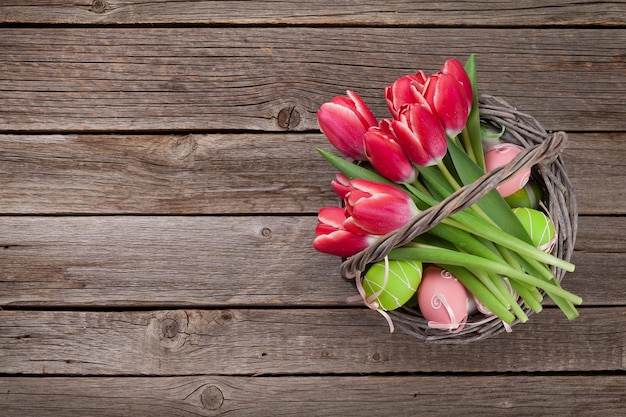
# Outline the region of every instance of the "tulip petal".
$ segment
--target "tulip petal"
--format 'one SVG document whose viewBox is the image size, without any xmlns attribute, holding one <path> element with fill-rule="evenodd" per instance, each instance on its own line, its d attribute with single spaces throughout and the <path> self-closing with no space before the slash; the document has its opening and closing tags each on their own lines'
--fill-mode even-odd
<svg viewBox="0 0 626 417">
<path fill-rule="evenodd" d="M 393 196 L 384 194 L 379 194 L 363 200 L 357 205 L 353 209 L 352 215 L 355 225 L 375 235 L 382 235 L 396 230 L 402 227 L 418 212 L 414 205 L 408 203 Z"/>
<path fill-rule="evenodd" d="M 341 229 L 344 221 L 346 217 L 345 209 L 340 207 L 324 207 L 319 210 L 318 214 L 318 218 L 319 222 L 326 224 L 337 229 Z"/>
<path fill-rule="evenodd" d="M 431 112 L 430 108 L 425 105 L 414 104 L 406 107 L 401 114 L 400 119 L 392 123 L 393 129 L 396 135 L 396 139 L 409 158 L 415 163 L 421 166 L 427 166 L 436 164 L 445 154 L 447 149 L 445 132 L 439 119 Z"/>
<path fill-rule="evenodd" d="M 317 115 L 320 128 L 334 147 L 347 156 L 353 159 L 362 160 L 366 159 L 365 155 L 363 137 L 368 127 L 364 126 L 358 115 L 348 107 L 332 102 L 322 104 L 318 111 Z"/>
<path fill-rule="evenodd" d="M 472 84 L 469 76 L 461 62 L 455 58 L 449 58 L 444 64 L 441 69 L 441 73 L 452 75 L 463 87 L 468 104 L 468 113 L 472 107 L 472 101 L 473 95 Z"/>
<path fill-rule="evenodd" d="M 364 229 L 357 224 L 352 216 L 348 216 L 345 220 L 342 226 L 343 229 L 359 235 L 368 235 L 373 234 L 372 232 Z"/>
<path fill-rule="evenodd" d="M 351 182 L 352 187 L 357 190 L 362 191 L 371 195 L 380 194 L 387 194 L 404 201 L 411 201 L 410 196 L 405 192 L 395 186 L 367 180 L 361 179 L 352 179 Z"/>
<path fill-rule="evenodd" d="M 385 133 L 381 128 L 373 127 L 367 131 L 364 138 L 366 154 L 370 162 L 375 170 L 388 179 L 397 183 L 413 182 L 416 177 L 416 172 L 411 162 L 404 152 L 401 147 L 390 133 Z"/>
<path fill-rule="evenodd" d="M 339 229 L 326 223 L 319 222 L 315 228 L 315 232 L 316 236 L 322 235 L 326 235 L 334 232 L 341 229 Z"/>
<path fill-rule="evenodd" d="M 363 235 L 358 235 L 348 231 L 340 230 L 329 234 L 317 236 L 314 240 L 313 243 L 314 248 L 320 252 L 346 258 L 355 254 L 368 247 L 373 240 L 371 237 Z"/>
<path fill-rule="evenodd" d="M 337 195 L 343 200 L 349 191 L 350 192 L 352 188 L 351 188 L 349 179 L 343 173 L 337 174 L 335 179 L 331 182 L 331 186 Z"/>
<path fill-rule="evenodd" d="M 366 104 L 358 94 L 351 90 L 347 90 L 347 95 L 352 101 L 355 107 L 357 114 L 361 117 L 364 124 L 368 126 L 374 126 L 378 124 L 377 119 Z"/>
<path fill-rule="evenodd" d="M 468 100 L 465 94 L 464 88 L 452 75 L 441 73 L 430 77 L 425 89 L 424 96 L 436 113 L 444 127 L 447 134 L 451 137 L 458 135 L 463 129 L 467 121 L 471 105 L 468 109 Z"/>
</svg>

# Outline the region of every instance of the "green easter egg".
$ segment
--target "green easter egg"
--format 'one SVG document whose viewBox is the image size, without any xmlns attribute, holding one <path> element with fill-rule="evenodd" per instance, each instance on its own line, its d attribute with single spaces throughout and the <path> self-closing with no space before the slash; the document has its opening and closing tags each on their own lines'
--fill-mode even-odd
<svg viewBox="0 0 626 417">
<path fill-rule="evenodd" d="M 421 262 L 415 261 L 406 261 L 390 260 L 388 263 L 388 278 L 385 286 L 385 279 L 386 265 L 384 260 L 372 265 L 363 279 L 363 286 L 367 298 L 370 299 L 375 294 L 379 294 L 374 301 L 378 304 L 378 308 L 386 311 L 393 310 L 402 306 L 414 295 L 421 280 L 423 269 Z"/>
<path fill-rule="evenodd" d="M 540 249 L 549 252 L 552 248 L 556 240 L 555 229 L 549 217 L 541 211 L 529 208 L 522 207 L 520 208 L 514 208 L 513 211 L 529 234 L 534 245 Z"/>
<path fill-rule="evenodd" d="M 538 209 L 543 196 L 543 192 L 541 188 L 536 184 L 532 182 L 528 182 L 524 187 L 517 191 L 513 194 L 505 198 L 506 202 L 513 208 L 518 207 L 526 207 L 536 209 Z"/>
</svg>

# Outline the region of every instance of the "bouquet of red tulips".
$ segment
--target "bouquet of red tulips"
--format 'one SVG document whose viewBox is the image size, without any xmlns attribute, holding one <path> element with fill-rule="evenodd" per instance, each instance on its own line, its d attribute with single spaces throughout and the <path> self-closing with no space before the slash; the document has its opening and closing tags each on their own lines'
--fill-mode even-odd
<svg viewBox="0 0 626 417">
<path fill-rule="evenodd" d="M 434 210 L 491 172 L 502 169 L 524 151 L 523 147 L 500 141 L 506 126 L 483 122 L 479 114 L 475 62 L 472 55 L 464 66 L 458 59 L 448 59 L 437 73 L 428 75 L 422 71 L 399 78 L 383 91 L 391 117 L 378 120 L 359 96 L 351 91 L 322 105 L 317 114 L 320 127 L 331 143 L 343 156 L 317 149 L 339 171 L 331 187 L 343 201 L 343 207 L 320 208 L 314 246 L 318 251 L 350 259 L 405 229 L 421 213 Z M 549 296 L 571 321 L 578 315 L 575 305 L 582 302 L 581 298 L 563 289 L 555 271 L 574 271 L 574 264 L 551 254 L 557 234 L 549 212 L 542 202 L 542 187 L 531 180 L 531 167 L 523 167 L 497 183 L 497 187 L 486 190 L 467 207 L 442 216 L 422 233 L 387 249 L 353 277 L 359 294 L 355 298 L 385 316 L 393 332 L 393 321 L 387 312 L 401 308 L 423 317 L 428 331 L 451 333 L 486 322 L 499 320 L 507 331 L 515 322 L 527 322 L 529 312 L 541 312 L 544 295 Z"/>
</svg>

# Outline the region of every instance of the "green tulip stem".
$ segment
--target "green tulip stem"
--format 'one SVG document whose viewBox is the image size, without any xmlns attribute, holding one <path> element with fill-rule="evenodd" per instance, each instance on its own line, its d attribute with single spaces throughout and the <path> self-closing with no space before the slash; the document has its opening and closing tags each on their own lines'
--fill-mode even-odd
<svg viewBox="0 0 626 417">
<path fill-rule="evenodd" d="M 531 245 L 519 239 L 518 239 L 487 222 L 480 221 L 473 216 L 467 213 L 459 212 L 441 221 L 461 229 L 490 240 L 519 254 L 563 269 L 569 272 L 574 272 L 575 266 L 571 263 L 542 251 Z"/>
<path fill-rule="evenodd" d="M 521 281 L 511 280 L 510 283 L 513 289 L 517 292 L 524 302 L 526 306 L 530 308 L 533 312 L 537 313 L 542 310 L 542 306 L 540 302 L 536 300 L 532 290 L 529 290 Z M 534 287 L 533 290 L 537 290 Z"/>
<path fill-rule="evenodd" d="M 462 187 L 456 180 L 444 163 L 442 159 L 436 165 L 440 171 L 443 176 L 454 190 L 458 190 Z M 486 212 L 476 203 L 471 205 L 471 209 L 479 216 L 484 220 L 489 222 L 495 226 L 496 224 Z"/>
<path fill-rule="evenodd" d="M 479 278 L 482 282 L 489 281 L 491 284 L 487 286 L 501 303 L 512 310 L 514 315 L 523 323 L 528 321 L 528 317 L 517 303 L 501 277 L 493 273 L 489 273 L 479 269 L 471 267 L 465 267 L 471 272 Z"/>
<path fill-rule="evenodd" d="M 420 179 L 416 179 L 416 180 L 409 184 L 404 184 L 407 188 L 411 194 L 415 195 L 415 190 L 422 193 L 430 198 L 432 198 L 432 196 L 428 190 L 426 188 L 419 180 Z"/>
<path fill-rule="evenodd" d="M 478 165 L 478 161 L 474 152 L 474 151 L 467 127 L 462 130 L 461 136 L 463 141 L 464 150 L 465 149 L 470 159 Z"/>
<path fill-rule="evenodd" d="M 532 259 L 524 259 L 523 261 L 528 264 L 529 270 L 536 271 L 547 281 L 555 285 L 560 287 L 560 284 L 550 269 L 545 265 Z M 574 305 L 569 301 L 547 291 L 546 293 L 564 313 L 569 320 L 576 318 L 579 314 Z"/>
<path fill-rule="evenodd" d="M 436 165 L 449 183 L 454 189 L 455 190 L 457 190 L 461 188 L 460 184 L 459 184 L 445 165 L 443 161 L 444 160 L 439 160 Z"/>
<path fill-rule="evenodd" d="M 493 277 L 484 271 L 471 267 L 464 267 L 469 271 L 475 276 L 479 279 L 479 280 L 504 307 L 511 308 L 511 299 L 505 295 L 507 293 L 502 292 L 498 286 L 497 286 Z"/>
<path fill-rule="evenodd" d="M 443 219 L 441 223 L 447 224 L 475 235 L 491 241 L 525 256 L 533 258 L 545 263 L 556 266 L 570 272 L 576 268 L 573 264 L 544 252 L 529 244 L 503 231 L 498 227 L 467 211 L 462 211 Z M 438 204 L 439 202 L 431 197 L 412 186 L 408 185 L 407 190 L 416 198 L 426 205 L 431 206 Z"/>
<path fill-rule="evenodd" d="M 409 243 L 405 247 L 394 249 L 389 253 L 390 259 L 403 260 L 411 260 L 418 259 L 423 262 L 437 264 L 442 263 L 456 265 L 466 267 L 472 267 L 480 269 L 533 285 L 555 295 L 572 302 L 574 304 L 582 304 L 582 298 L 542 279 L 534 277 L 503 264 L 495 262 L 476 256 L 452 250 L 444 249 L 420 243 Z"/>
</svg>

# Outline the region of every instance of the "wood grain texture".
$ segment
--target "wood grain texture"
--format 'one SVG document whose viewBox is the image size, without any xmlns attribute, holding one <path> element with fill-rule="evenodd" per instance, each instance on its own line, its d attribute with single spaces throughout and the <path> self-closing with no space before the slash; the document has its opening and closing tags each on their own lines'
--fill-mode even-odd
<svg viewBox="0 0 626 417">
<path fill-rule="evenodd" d="M 625 370 L 626 307 L 585 309 L 575 321 L 569 322 L 558 309 L 545 309 L 523 325 L 515 326 L 513 332 L 465 345 L 424 344 L 401 332 L 390 334 L 384 319 L 369 309 L 263 309 L 124 311 L 0 311 L 0 368 L 6 374 L 63 375 L 171 375 L 223 374 L 240 375 L 278 374 L 357 374 L 415 372 L 499 372 L 606 371 Z"/>
<path fill-rule="evenodd" d="M 355 293 L 352 284 L 339 277 L 339 259 L 316 252 L 312 246 L 316 217 L 140 217 L 0 217 L 0 266 L 0 306 L 16 305 L 77 305 L 97 307 L 110 306 L 183 305 L 190 306 L 249 305 L 277 306 L 345 304 L 345 298 Z"/>
<path fill-rule="evenodd" d="M 324 377 L 231 377 L 211 376 L 140 378 L 75 378 L 71 377 L 19 378 L 0 378 L 0 407 L 13 417 L 76 415 L 87 417 L 121 415 L 128 417 L 142 417 L 148 415 L 163 415 L 178 417 L 225 415 L 242 416 L 339 416 L 386 415 L 391 408 L 396 416 L 426 415 L 436 417 L 460 417 L 493 415 L 504 416 L 579 416 L 599 413 L 609 416 L 623 415 L 626 411 L 625 391 L 626 377 L 622 375 L 556 376 L 521 375 L 459 376 L 453 380 L 447 376 L 392 376 L 383 378 L 372 376 Z"/>
<path fill-rule="evenodd" d="M 26 306 L 129 307 L 259 306 L 272 307 L 297 306 L 345 306 L 346 298 L 357 293 L 352 283 L 339 277 L 339 259 L 318 253 L 311 247 L 316 219 L 312 217 L 122 217 L 27 217 L 0 217 L 0 306 Z M 572 259 L 578 270 L 565 276 L 563 287 L 583 297 L 585 306 L 626 305 L 626 283 L 623 272 L 626 267 L 623 254 L 626 250 L 626 217 L 586 217 L 581 219 L 577 248 Z"/>
<path fill-rule="evenodd" d="M 563 159 L 570 179 L 575 190 L 580 214 L 625 214 L 622 210 L 616 207 L 626 203 L 626 191 L 623 184 L 626 180 L 626 173 L 625 164 L 626 158 L 623 154 L 626 150 L 626 135 L 616 132 L 582 135 L 580 134 L 571 134 L 567 147 L 563 153 Z"/>
<path fill-rule="evenodd" d="M 335 1 L 55 0 L 0 0 L 0 416 L 240 416 L 323 415 L 536 416 L 625 415 L 626 411 L 626 198 L 623 188 L 626 145 L 626 1 L 556 0 L 410 2 Z M 579 317 L 570 323 L 552 303 L 511 332 L 467 345 L 424 345 L 400 331 L 390 335 L 383 317 L 357 304 L 346 304 L 346 297 L 356 293 L 352 283 L 339 278 L 339 259 L 315 252 L 311 245 L 319 207 L 338 203 L 328 184 L 335 173 L 313 148 L 330 147 L 318 130 L 315 113 L 321 104 L 351 88 L 359 93 L 380 118 L 388 115 L 382 92 L 396 77 L 419 70 L 436 71 L 447 57 L 465 58 L 476 52 L 480 92 L 499 96 L 538 119 L 547 130 L 567 130 L 571 139 L 564 156 L 582 213 L 574 259 L 576 271 L 566 276 L 562 286 L 584 298 Z"/>
<path fill-rule="evenodd" d="M 275 131 L 318 129 L 315 114 L 320 104 L 349 89 L 357 90 L 380 118 L 388 115 L 382 90 L 399 76 L 421 69 L 435 72 L 446 57 L 457 56 L 464 60 L 471 53 L 477 54 L 480 92 L 499 96 L 538 119 L 546 128 L 573 131 L 626 131 L 626 94 L 624 57 L 626 29 L 371 28 L 239 27 L 163 28 L 32 28 L 0 27 L 0 131 L 124 131 L 221 130 L 225 129 Z"/>
<path fill-rule="evenodd" d="M 626 7 L 623 1 L 580 1 L 573 3 L 561 0 L 524 0 L 515 2 L 497 1 L 483 1 L 479 3 L 465 0 L 432 3 L 423 1 L 417 5 L 412 1 L 398 0 L 379 2 L 357 2 L 321 0 L 296 3 L 283 1 L 231 1 L 117 0 L 70 1 L 54 0 L 41 0 L 29 1 L 27 5 L 17 0 L 5 0 L 0 7 L 0 22 L 11 23 L 88 24 L 161 24 L 165 23 L 208 24 L 276 24 L 377 25 L 505 25 L 509 26 L 532 25 L 617 25 L 625 23 Z"/>
<path fill-rule="evenodd" d="M 9 214 L 313 214 L 321 207 L 337 205 L 337 198 L 329 185 L 336 172 L 315 150 L 317 146 L 331 151 L 330 143 L 320 134 L 282 134 L 98 135 L 59 134 L 51 135 L 0 135 L 0 213 Z M 626 215 L 626 196 L 623 185 L 625 179 L 626 133 L 573 133 L 564 154 L 564 161 L 577 195 L 578 209 L 581 214 Z"/>
<path fill-rule="evenodd" d="M 40 136 L 0 135 L 0 177 L 3 183 L 0 193 L 0 211 L 4 213 L 54 213 L 61 214 L 90 213 L 120 214 L 137 213 L 170 214 L 227 214 L 316 213 L 321 205 L 337 205 L 338 201 L 330 186 L 336 171 L 315 151 L 316 146 L 331 151 L 331 146 L 322 135 L 268 135 L 262 134 L 232 135 L 95 135 L 46 135 Z"/>
</svg>

